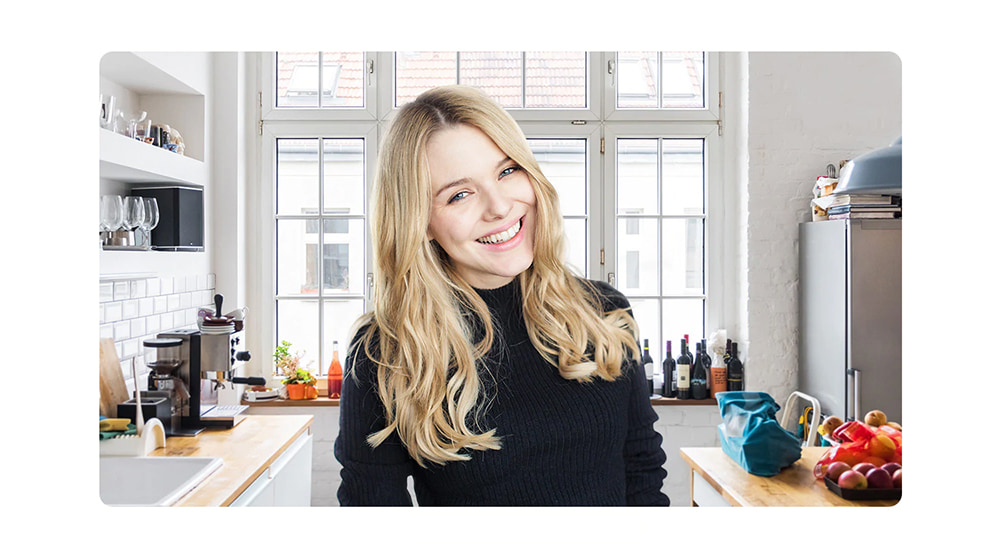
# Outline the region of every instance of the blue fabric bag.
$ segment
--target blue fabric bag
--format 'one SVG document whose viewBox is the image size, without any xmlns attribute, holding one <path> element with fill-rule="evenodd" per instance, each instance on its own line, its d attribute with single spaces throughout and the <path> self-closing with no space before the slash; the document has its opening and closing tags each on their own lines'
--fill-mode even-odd
<svg viewBox="0 0 1000 560">
<path fill-rule="evenodd" d="M 781 426 L 774 415 L 781 408 L 768 393 L 762 392 L 731 391 L 717 393 L 716 397 L 723 421 L 718 427 L 722 449 L 726 454 L 749 473 L 760 476 L 775 476 L 783 468 L 792 464 L 801 457 L 801 442 L 796 436 Z"/>
</svg>

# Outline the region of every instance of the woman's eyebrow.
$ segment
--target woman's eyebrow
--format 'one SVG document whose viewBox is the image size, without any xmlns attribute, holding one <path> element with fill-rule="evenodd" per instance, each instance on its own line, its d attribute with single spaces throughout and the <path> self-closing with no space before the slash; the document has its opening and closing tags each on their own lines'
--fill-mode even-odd
<svg viewBox="0 0 1000 560">
<path fill-rule="evenodd" d="M 435 197 L 440 196 L 441 193 L 451 188 L 461 185 L 470 181 L 469 177 L 462 177 L 462 178 L 452 181 L 441 187 L 435 192 Z M 509 156 L 505 156 L 496 166 L 496 170 L 504 166 L 514 161 Z"/>
</svg>

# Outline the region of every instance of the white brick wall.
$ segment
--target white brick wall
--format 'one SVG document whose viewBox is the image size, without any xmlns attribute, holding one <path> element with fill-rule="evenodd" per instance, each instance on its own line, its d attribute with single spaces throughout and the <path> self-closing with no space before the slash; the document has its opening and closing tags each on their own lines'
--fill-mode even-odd
<svg viewBox="0 0 1000 560">
<path fill-rule="evenodd" d="M 901 135 L 901 61 L 893 53 L 750 53 L 748 73 L 748 142 L 747 227 L 740 242 L 747 245 L 746 298 L 745 359 L 749 389 L 770 392 L 780 404 L 797 385 L 798 346 L 798 240 L 797 223 L 810 220 L 809 205 L 816 176 L 825 174 L 826 165 L 849 159 L 876 148 L 886 146 Z"/>
</svg>

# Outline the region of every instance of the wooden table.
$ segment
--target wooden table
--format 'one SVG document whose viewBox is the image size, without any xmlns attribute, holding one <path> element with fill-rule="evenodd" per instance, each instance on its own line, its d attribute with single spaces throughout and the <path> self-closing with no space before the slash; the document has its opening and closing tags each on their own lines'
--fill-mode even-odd
<svg viewBox="0 0 1000 560">
<path fill-rule="evenodd" d="M 899 500 L 851 501 L 839 497 L 827 488 L 822 480 L 816 480 L 813 474 L 813 467 L 825 451 L 829 449 L 825 447 L 805 447 L 799 460 L 773 477 L 751 475 L 735 462 L 719 447 L 705 448 L 680 448 L 681 457 L 691 466 L 691 487 L 692 505 L 773 506 L 798 507 L 809 506 L 891 506 L 896 504 Z M 728 503 L 711 503 L 716 496 Z M 696 503 L 696 492 L 703 501 L 709 503 Z M 711 490 L 718 494 L 713 497 Z"/>
<path fill-rule="evenodd" d="M 224 464 L 179 501 L 175 506 L 227 506 L 236 498 L 301 435 L 308 432 L 313 421 L 313 415 L 255 416 L 251 415 L 231 429 L 223 430 L 207 429 L 194 437 L 170 437 L 166 439 L 166 447 L 153 451 L 150 456 L 221 457 Z"/>
</svg>

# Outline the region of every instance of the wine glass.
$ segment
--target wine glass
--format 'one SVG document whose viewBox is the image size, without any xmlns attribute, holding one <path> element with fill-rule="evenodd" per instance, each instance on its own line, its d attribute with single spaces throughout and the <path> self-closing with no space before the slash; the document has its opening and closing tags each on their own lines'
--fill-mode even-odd
<svg viewBox="0 0 1000 560">
<path fill-rule="evenodd" d="M 136 113 L 129 113 L 128 115 L 124 115 L 128 124 L 127 134 L 130 138 L 142 141 L 144 140 L 139 134 L 139 129 L 140 123 L 146 119 L 147 112 L 143 111 L 140 111 Z"/>
<path fill-rule="evenodd" d="M 123 224 L 123 198 L 119 195 L 105 195 L 101 197 L 100 220 L 101 231 L 103 232 L 105 244 L 110 240 L 111 233 L 119 229 Z"/>
<path fill-rule="evenodd" d="M 151 230 L 155 228 L 158 224 L 159 219 L 158 204 L 156 198 L 143 198 L 144 216 L 140 227 L 144 234 L 144 245 L 151 248 Z"/>
<path fill-rule="evenodd" d="M 144 218 L 145 211 L 141 196 L 127 196 L 124 200 L 125 209 L 124 218 L 124 224 L 127 230 L 132 231 L 136 230 L 141 224 Z M 133 239 L 131 244 L 134 244 L 134 237 Z"/>
</svg>

